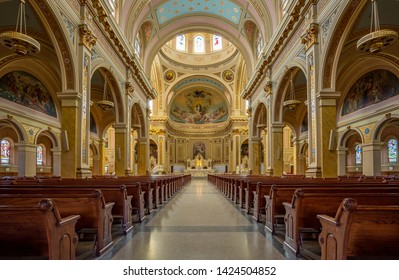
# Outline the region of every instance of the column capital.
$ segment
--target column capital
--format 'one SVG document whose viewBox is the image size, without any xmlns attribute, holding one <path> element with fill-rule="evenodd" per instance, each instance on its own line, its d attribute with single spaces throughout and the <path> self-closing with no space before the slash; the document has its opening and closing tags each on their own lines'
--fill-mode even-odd
<svg viewBox="0 0 399 280">
<path fill-rule="evenodd" d="M 62 108 L 63 107 L 79 107 L 79 103 L 82 98 L 82 94 L 80 92 L 74 91 L 65 91 L 63 92 L 59 92 L 58 91 L 57 96 L 61 101 Z"/>
<path fill-rule="evenodd" d="M 113 127 L 114 128 L 116 133 L 123 133 L 127 132 L 128 127 L 127 124 L 123 123 L 118 123 L 120 124 L 114 124 Z"/>
</svg>

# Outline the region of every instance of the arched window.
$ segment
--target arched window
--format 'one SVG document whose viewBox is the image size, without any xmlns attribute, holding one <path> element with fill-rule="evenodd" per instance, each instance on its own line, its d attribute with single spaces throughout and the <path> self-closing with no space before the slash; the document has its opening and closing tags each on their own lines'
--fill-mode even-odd
<svg viewBox="0 0 399 280">
<path fill-rule="evenodd" d="M 388 162 L 391 163 L 396 163 L 398 158 L 398 140 L 394 138 L 393 138 L 389 140 L 387 146 L 388 144 Z"/>
<path fill-rule="evenodd" d="M 362 149 L 361 144 L 360 146 L 359 144 L 355 146 L 355 164 L 357 165 L 361 165 L 362 163 Z"/>
<path fill-rule="evenodd" d="M 213 35 L 213 42 L 212 46 L 213 51 L 221 50 L 222 48 L 222 37 L 218 35 Z"/>
<path fill-rule="evenodd" d="M 39 166 L 43 166 L 43 158 L 44 158 L 43 156 L 44 150 L 42 145 L 39 145 L 37 148 L 37 165 Z"/>
<path fill-rule="evenodd" d="M 186 51 L 186 39 L 185 35 L 178 35 L 176 38 L 176 49 L 180 51 Z"/>
<path fill-rule="evenodd" d="M 197 53 L 203 53 L 205 50 L 204 37 L 199 35 L 194 37 L 194 52 Z"/>
<path fill-rule="evenodd" d="M 10 164 L 11 148 L 11 144 L 8 140 L 4 139 L 2 139 L 1 142 L 1 164 Z"/>
</svg>

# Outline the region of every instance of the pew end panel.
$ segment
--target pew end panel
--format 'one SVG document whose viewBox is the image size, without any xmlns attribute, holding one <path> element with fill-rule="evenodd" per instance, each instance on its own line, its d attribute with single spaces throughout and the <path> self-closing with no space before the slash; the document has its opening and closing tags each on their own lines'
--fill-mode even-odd
<svg viewBox="0 0 399 280">
<path fill-rule="evenodd" d="M 2 199 L 0 207 L 0 245 L 0 259 L 31 259 L 42 258 L 52 260 L 72 260 L 76 259 L 76 249 L 78 241 L 78 237 L 75 231 L 75 226 L 80 216 L 78 215 L 73 215 L 62 218 L 54 202 L 50 199 L 39 199 L 34 198 L 27 202 L 26 198 L 22 204 L 13 204 Z"/>
</svg>

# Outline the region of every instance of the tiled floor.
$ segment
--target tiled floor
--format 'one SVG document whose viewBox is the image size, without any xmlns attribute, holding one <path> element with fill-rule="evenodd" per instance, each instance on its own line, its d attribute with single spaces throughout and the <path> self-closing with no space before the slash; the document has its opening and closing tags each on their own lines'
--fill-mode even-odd
<svg viewBox="0 0 399 280">
<path fill-rule="evenodd" d="M 133 232 L 116 242 L 112 250 L 100 259 L 125 260 L 240 260 L 262 260 L 295 258 L 283 250 L 264 229 L 264 225 L 256 222 L 231 203 L 221 194 L 205 179 L 194 179 L 162 208 L 143 222 L 135 227 Z"/>
</svg>

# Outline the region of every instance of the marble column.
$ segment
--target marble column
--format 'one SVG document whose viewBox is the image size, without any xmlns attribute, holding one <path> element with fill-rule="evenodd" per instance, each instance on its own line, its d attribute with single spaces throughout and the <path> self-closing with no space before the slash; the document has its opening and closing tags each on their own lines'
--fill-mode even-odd
<svg viewBox="0 0 399 280">
<path fill-rule="evenodd" d="M 368 176 L 377 176 L 381 175 L 381 149 L 382 143 L 370 143 L 368 144 L 362 144 L 363 161 L 363 175 Z"/>
<path fill-rule="evenodd" d="M 61 176 L 61 164 L 62 152 L 61 148 L 53 148 L 55 149 L 51 149 L 52 155 L 52 174 L 55 176 Z"/>
<path fill-rule="evenodd" d="M 35 144 L 21 142 L 15 144 L 15 148 L 16 146 L 18 150 L 18 176 L 22 177 L 24 176 L 28 177 L 32 177 L 36 175 L 36 167 L 37 153 L 36 151 L 37 145 Z"/>
<path fill-rule="evenodd" d="M 347 165 L 346 159 L 347 155 L 347 150 L 349 150 L 345 147 L 339 147 L 337 150 L 337 175 L 340 176 L 345 176 L 347 173 L 346 169 Z"/>
<path fill-rule="evenodd" d="M 267 171 L 267 175 L 274 176 L 279 176 L 283 175 L 283 132 L 284 124 L 274 124 L 269 128 L 270 132 L 270 138 L 268 150 L 270 162 Z"/>
<path fill-rule="evenodd" d="M 149 170 L 149 162 L 148 158 L 149 148 L 149 143 L 148 139 L 146 139 L 142 138 L 144 139 L 139 139 L 137 144 L 138 164 L 138 169 L 137 171 L 138 175 L 147 175 L 147 174 Z"/>
<path fill-rule="evenodd" d="M 115 175 L 118 176 L 125 176 L 127 169 L 128 165 L 127 150 L 128 152 L 127 145 L 128 145 L 127 140 L 128 135 L 129 137 L 127 125 L 125 124 L 116 124 L 113 126 L 115 130 Z"/>
<path fill-rule="evenodd" d="M 251 162 L 250 167 L 251 165 L 252 174 L 257 175 L 259 175 L 261 170 L 260 171 L 261 159 L 261 138 L 251 138 L 250 142 L 251 148 L 251 157 L 250 155 Z"/>
</svg>

